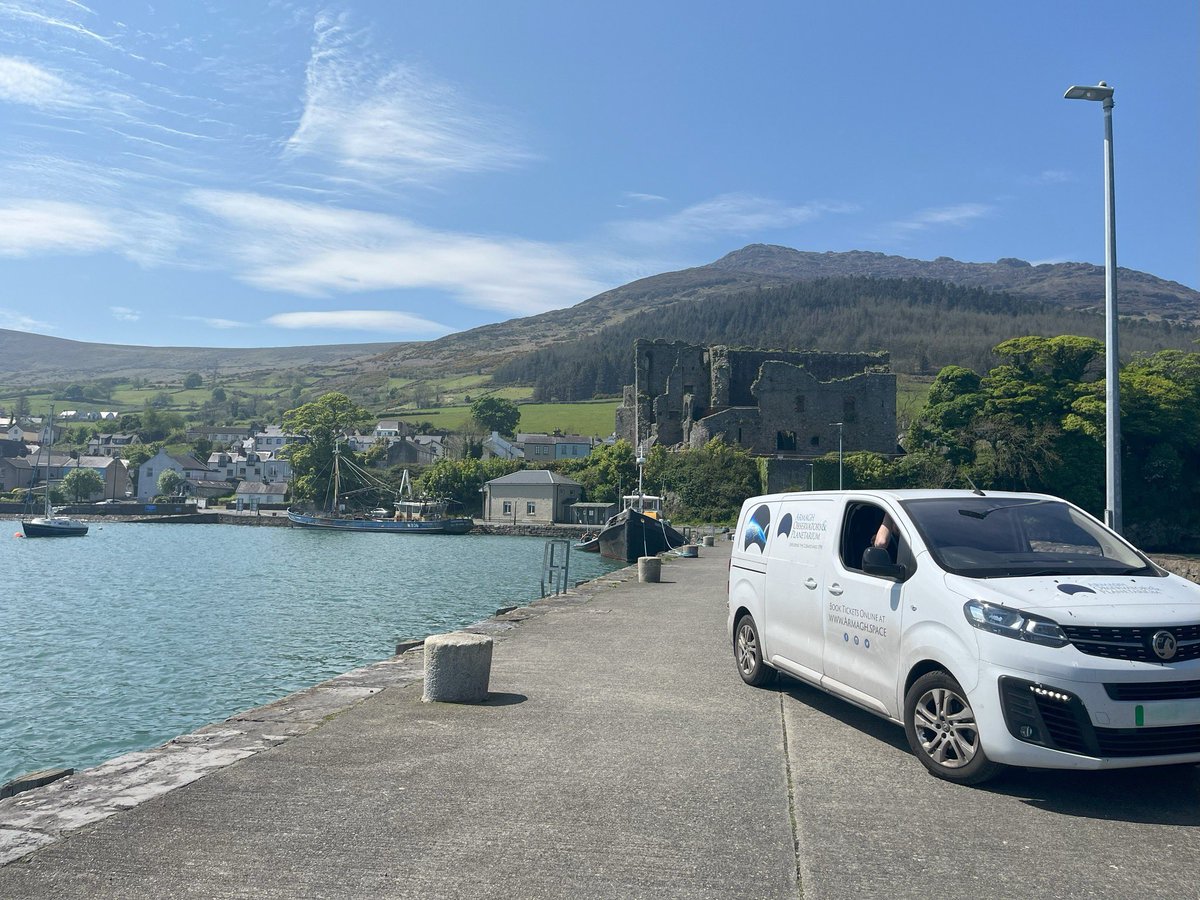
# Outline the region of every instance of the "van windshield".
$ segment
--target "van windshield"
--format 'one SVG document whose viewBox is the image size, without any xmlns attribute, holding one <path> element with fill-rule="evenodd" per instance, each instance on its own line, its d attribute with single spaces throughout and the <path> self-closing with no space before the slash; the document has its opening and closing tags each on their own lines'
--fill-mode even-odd
<svg viewBox="0 0 1200 900">
<path fill-rule="evenodd" d="M 952 573 L 979 578 L 1017 577 L 1037 575 L 1156 575 L 1161 574 L 1147 559 L 1090 518 L 1063 502 L 1049 499 L 981 497 L 954 497 L 902 501 L 931 554 L 942 568 Z"/>
</svg>

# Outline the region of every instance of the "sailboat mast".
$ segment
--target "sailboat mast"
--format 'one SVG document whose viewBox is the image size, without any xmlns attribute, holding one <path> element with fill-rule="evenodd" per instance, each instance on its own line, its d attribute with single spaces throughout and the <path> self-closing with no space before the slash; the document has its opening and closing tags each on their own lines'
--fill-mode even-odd
<svg viewBox="0 0 1200 900">
<path fill-rule="evenodd" d="M 51 516 L 50 477 L 50 455 L 53 447 L 54 431 L 54 406 L 51 404 L 49 415 L 49 428 L 47 440 L 47 447 L 45 469 L 45 516 L 48 520 Z"/>
</svg>

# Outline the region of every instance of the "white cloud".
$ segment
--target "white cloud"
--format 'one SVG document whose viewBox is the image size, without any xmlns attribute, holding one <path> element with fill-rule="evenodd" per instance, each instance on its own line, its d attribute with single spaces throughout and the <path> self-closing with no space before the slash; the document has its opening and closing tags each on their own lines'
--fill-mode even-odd
<svg viewBox="0 0 1200 900">
<path fill-rule="evenodd" d="M 892 233 L 901 236 L 907 235 L 937 227 L 962 227 L 977 219 L 990 215 L 994 208 L 988 205 L 975 203 L 965 203 L 946 207 L 932 208 L 920 211 L 907 219 L 896 221 L 890 224 L 889 229 Z"/>
<path fill-rule="evenodd" d="M 120 236 L 106 218 L 90 208 L 78 204 L 46 201 L 30 201 L 0 208 L 0 256 L 22 257 L 44 252 L 88 252 L 112 247 L 120 242 Z"/>
<path fill-rule="evenodd" d="M 370 57 L 360 38 L 347 30 L 344 19 L 322 15 L 315 21 L 315 42 L 308 65 L 305 105 L 301 120 L 285 146 L 289 155 L 312 155 L 328 159 L 353 177 L 392 180 L 412 180 L 439 173 L 487 171 L 509 167 L 529 158 L 509 126 L 497 113 L 481 110 L 449 86 L 421 73 L 414 66 L 385 64 Z"/>
<path fill-rule="evenodd" d="M 52 332 L 56 330 L 54 326 L 48 323 L 40 321 L 10 309 L 0 308 L 0 328 L 18 331 L 22 331 L 39 333 Z"/>
<path fill-rule="evenodd" d="M 666 202 L 667 198 L 659 195 L 639 192 L 625 191 L 622 196 L 627 199 L 638 202 Z"/>
<path fill-rule="evenodd" d="M 748 235 L 765 230 L 790 227 L 811 221 L 826 213 L 854 212 L 855 207 L 843 204 L 814 202 L 797 206 L 788 206 L 773 200 L 741 193 L 727 193 L 694 205 L 673 214 L 657 219 L 630 220 L 616 223 L 611 227 L 618 236 L 634 242 L 663 244 L 724 235 Z"/>
<path fill-rule="evenodd" d="M 75 103 L 74 90 L 65 80 L 43 68 L 16 57 L 0 56 L 0 100 L 41 107 Z"/>
<path fill-rule="evenodd" d="M 135 322 L 139 320 L 141 316 L 140 312 L 124 306 L 110 306 L 109 308 L 114 318 L 120 321 L 131 322 Z"/>
<path fill-rule="evenodd" d="M 189 321 L 193 321 L 201 323 L 213 328 L 224 330 L 246 327 L 248 327 L 248 323 L 222 318 L 194 316 L 183 316 L 179 318 Z"/>
<path fill-rule="evenodd" d="M 212 240 L 225 240 L 225 251 L 242 264 L 241 280 L 274 291 L 320 296 L 336 293 L 427 288 L 447 291 L 469 305 L 523 316 L 569 305 L 597 293 L 606 287 L 586 276 L 579 261 L 563 249 L 548 244 L 512 238 L 469 235 L 436 231 L 387 215 L 278 200 L 252 194 L 198 190 L 190 195 L 190 202 L 221 220 Z"/>
<path fill-rule="evenodd" d="M 266 319 L 265 324 L 291 329 L 335 329 L 402 334 L 416 333 L 440 336 L 452 332 L 452 328 L 424 318 L 394 311 L 378 310 L 338 310 L 334 311 L 302 311 L 276 314 Z"/>
</svg>

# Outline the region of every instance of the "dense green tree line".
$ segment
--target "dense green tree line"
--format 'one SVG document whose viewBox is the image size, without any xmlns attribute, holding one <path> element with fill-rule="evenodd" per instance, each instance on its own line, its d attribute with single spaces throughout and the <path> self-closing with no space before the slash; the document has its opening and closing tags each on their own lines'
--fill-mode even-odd
<svg viewBox="0 0 1200 900">
<path fill-rule="evenodd" d="M 846 455 L 846 487 L 963 487 L 972 482 L 985 490 L 1031 490 L 1063 496 L 1102 518 L 1105 501 L 1105 383 L 1102 375 L 1103 345 L 1096 339 L 1068 335 L 1051 338 L 1028 336 L 1004 341 L 994 349 L 1003 362 L 981 377 L 964 367 L 948 366 L 935 378 L 927 405 L 904 440 L 908 455 L 892 461 L 868 452 Z M 1131 540 L 1147 549 L 1196 551 L 1200 546 L 1200 428 L 1200 353 L 1165 350 L 1125 363 L 1120 374 L 1124 527 Z"/>
<path fill-rule="evenodd" d="M 839 351 L 889 350 L 896 372 L 932 375 L 949 364 L 983 372 L 1000 362 L 992 348 L 1013 336 L 1075 334 L 1099 338 L 1103 331 L 1103 317 L 981 289 L 965 288 L 931 280 L 840 278 L 804 282 L 782 287 L 681 303 L 640 313 L 584 339 L 539 350 L 503 364 L 495 373 L 495 382 L 533 384 L 535 399 L 571 401 L 618 393 L 632 378 L 632 345 L 637 338 L 679 340 L 694 344 Z M 1187 349 L 1200 335 L 1198 329 L 1161 323 L 1123 321 L 1122 350 L 1129 356 L 1164 349 Z"/>
</svg>

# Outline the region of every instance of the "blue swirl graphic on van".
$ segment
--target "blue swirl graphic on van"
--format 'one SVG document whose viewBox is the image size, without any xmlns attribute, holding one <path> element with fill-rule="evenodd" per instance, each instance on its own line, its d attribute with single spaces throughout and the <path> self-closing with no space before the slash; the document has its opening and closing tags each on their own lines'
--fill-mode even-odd
<svg viewBox="0 0 1200 900">
<path fill-rule="evenodd" d="M 770 514 L 769 507 L 761 504 L 747 521 L 744 534 L 744 549 L 747 550 L 752 545 L 758 546 L 761 552 L 765 551 L 765 547 L 767 540 L 767 532 L 770 522 Z"/>
<path fill-rule="evenodd" d="M 784 515 L 776 529 L 776 534 L 782 536 L 790 535 L 792 524 L 792 516 L 790 513 Z"/>
</svg>

